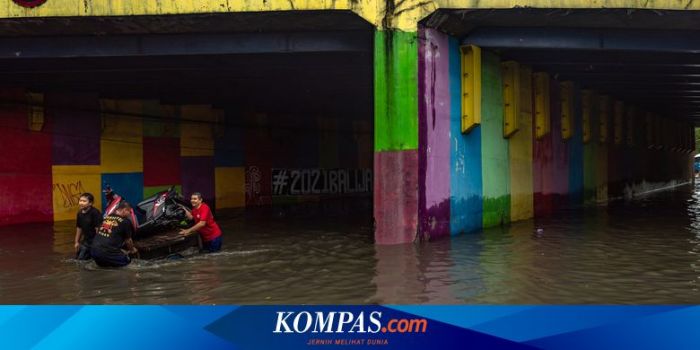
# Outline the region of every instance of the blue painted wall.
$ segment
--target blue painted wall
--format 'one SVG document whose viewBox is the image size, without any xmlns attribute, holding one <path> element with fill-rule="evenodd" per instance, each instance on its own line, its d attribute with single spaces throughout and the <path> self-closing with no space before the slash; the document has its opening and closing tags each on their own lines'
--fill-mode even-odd
<svg viewBox="0 0 700 350">
<path fill-rule="evenodd" d="M 215 166 L 222 167 L 237 167 L 245 165 L 243 136 L 245 131 L 240 118 L 236 118 L 235 111 L 230 110 L 226 110 L 226 123 L 223 129 L 223 135 L 215 135 Z"/>
<path fill-rule="evenodd" d="M 456 234 L 478 230 L 482 225 L 483 204 L 482 195 L 483 183 L 481 169 L 481 127 L 476 127 L 467 134 L 461 134 L 461 71 L 459 41 L 451 36 L 449 40 L 450 80 L 450 89 L 451 111 L 450 115 L 451 147 L 450 157 L 451 165 L 450 229 L 451 234 Z"/>
<path fill-rule="evenodd" d="M 109 184 L 113 191 L 114 191 L 135 207 L 139 202 L 143 200 L 143 173 L 113 173 L 109 174 L 102 174 L 102 190 Z M 103 192 L 102 195 L 102 211 L 106 205 L 106 199 Z"/>
</svg>

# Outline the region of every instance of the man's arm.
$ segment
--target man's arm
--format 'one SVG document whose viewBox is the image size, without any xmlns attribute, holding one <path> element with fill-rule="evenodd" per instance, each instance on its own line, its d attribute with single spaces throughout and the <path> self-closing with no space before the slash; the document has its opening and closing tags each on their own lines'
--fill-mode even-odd
<svg viewBox="0 0 700 350">
<path fill-rule="evenodd" d="M 127 233 L 125 242 L 125 247 L 127 248 L 127 252 L 130 254 L 134 254 L 138 251 L 137 250 L 133 242 L 132 237 L 133 233 L 133 229 L 131 225 L 127 225 Z"/>
<path fill-rule="evenodd" d="M 125 240 L 125 247 L 127 248 L 127 252 L 130 254 L 136 253 L 137 251 L 137 250 L 134 245 L 133 240 L 130 238 L 129 238 Z"/>
<path fill-rule="evenodd" d="M 201 221 L 199 222 L 190 228 L 181 230 L 180 233 L 184 235 L 188 235 L 192 233 L 193 232 L 195 232 L 202 228 L 206 225 L 206 222 L 205 221 Z"/>
<path fill-rule="evenodd" d="M 188 220 L 192 220 L 193 218 L 193 217 L 190 210 L 185 206 L 181 204 L 179 205 L 185 212 L 185 214 Z"/>
<path fill-rule="evenodd" d="M 82 234 L 82 229 L 79 227 L 76 228 L 76 233 L 74 242 L 74 246 L 76 253 L 79 251 L 80 247 L 80 241 Z"/>
</svg>

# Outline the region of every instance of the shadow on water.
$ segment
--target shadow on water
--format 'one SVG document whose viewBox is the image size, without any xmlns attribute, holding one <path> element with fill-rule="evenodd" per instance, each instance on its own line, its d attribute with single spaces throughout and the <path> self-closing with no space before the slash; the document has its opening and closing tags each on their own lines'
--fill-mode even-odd
<svg viewBox="0 0 700 350">
<path fill-rule="evenodd" d="M 219 221 L 224 230 L 224 250 L 219 253 L 202 255 L 194 251 L 185 252 L 182 259 L 146 261 L 137 259 L 125 269 L 103 269 L 90 262 L 71 260 L 74 223 L 58 223 L 54 225 L 26 225 L 0 228 L 0 302 L 8 304 L 62 303 L 95 304 L 123 303 L 168 304 L 396 303 L 460 304 L 465 303 L 511 304 L 564 303 L 636 303 L 700 303 L 698 284 L 700 274 L 700 192 L 689 189 L 663 193 L 630 202 L 618 202 L 605 206 L 559 212 L 551 218 L 532 220 L 426 243 L 376 247 L 371 240 L 372 231 L 365 221 L 309 218 L 225 219 Z"/>
</svg>

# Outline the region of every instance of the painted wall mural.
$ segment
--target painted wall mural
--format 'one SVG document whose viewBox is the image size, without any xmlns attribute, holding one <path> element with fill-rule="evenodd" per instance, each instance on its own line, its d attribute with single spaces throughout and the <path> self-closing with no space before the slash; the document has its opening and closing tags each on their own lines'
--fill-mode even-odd
<svg viewBox="0 0 700 350">
<path fill-rule="evenodd" d="M 339 119 L 319 116 L 306 126 L 308 133 L 270 133 L 276 126 L 268 124 L 272 119 L 253 113 L 253 127 L 239 121 L 239 111 L 227 111 L 235 116 L 226 120 L 226 111 L 206 105 L 161 105 L 157 100 L 128 100 L 102 99 L 96 94 L 48 93 L 43 98 L 44 119 L 38 131 L 28 128 L 27 90 L 19 89 L 1 89 L 0 94 L 0 131 L 4 136 L 8 153 L 0 163 L 0 192 L 10 203 L 0 208 L 0 224 L 73 220 L 78 210 L 78 200 L 81 193 L 90 192 L 95 195 L 97 208 L 102 208 L 105 201 L 102 191 L 107 185 L 134 204 L 149 196 L 173 186 L 184 195 L 197 191 L 217 210 L 272 204 L 271 168 L 283 166 L 303 166 L 316 167 L 320 165 L 318 140 L 312 144 L 305 140 L 318 134 L 317 127 L 337 124 Z M 358 167 L 369 154 L 371 160 L 371 143 L 361 144 L 353 140 L 368 140 L 372 130 L 368 121 L 346 122 L 342 128 L 331 127 L 325 130 L 341 136 L 329 138 L 328 142 L 337 142 L 335 149 L 339 151 L 322 155 L 326 161 L 346 169 L 326 172 L 336 174 L 335 186 L 345 192 L 364 192 L 366 197 L 372 188 L 372 169 Z M 285 154 L 284 159 L 275 159 L 275 144 L 302 145 Z M 290 121 L 296 118 L 288 115 Z"/>
</svg>

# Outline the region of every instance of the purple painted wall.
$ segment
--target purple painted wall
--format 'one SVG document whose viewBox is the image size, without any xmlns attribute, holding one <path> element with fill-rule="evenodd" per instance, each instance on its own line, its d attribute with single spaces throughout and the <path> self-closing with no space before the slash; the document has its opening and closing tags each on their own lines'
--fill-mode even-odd
<svg viewBox="0 0 700 350">
<path fill-rule="evenodd" d="M 53 132 L 52 143 L 52 160 L 54 165 L 100 165 L 100 142 L 101 122 L 100 107 L 97 94 L 46 93 L 45 97 L 46 113 L 52 123 Z"/>
<path fill-rule="evenodd" d="M 182 184 L 182 191 L 184 196 L 189 197 L 194 192 L 201 192 L 205 200 L 212 208 L 216 207 L 214 202 L 215 196 L 214 173 L 214 157 L 181 157 Z"/>
<path fill-rule="evenodd" d="M 419 35 L 420 39 L 418 68 L 419 124 L 419 205 L 418 209 L 420 234 L 425 238 L 433 238 L 450 235 L 450 95 L 449 72 L 449 43 L 448 36 L 432 29 L 421 29 Z"/>
</svg>

